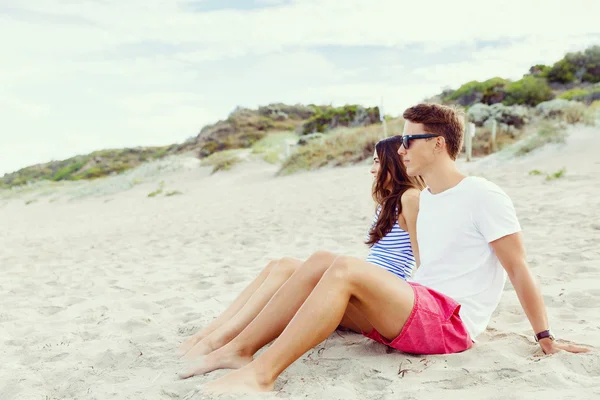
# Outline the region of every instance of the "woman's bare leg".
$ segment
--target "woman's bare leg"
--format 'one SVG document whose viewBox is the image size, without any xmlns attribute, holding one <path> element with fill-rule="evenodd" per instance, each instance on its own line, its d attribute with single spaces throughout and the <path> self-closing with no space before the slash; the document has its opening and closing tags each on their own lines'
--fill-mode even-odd
<svg viewBox="0 0 600 400">
<path fill-rule="evenodd" d="M 181 355 L 185 354 L 201 340 L 217 329 L 231 318 L 239 311 L 266 279 L 272 270 L 280 260 L 273 260 L 267 264 L 267 265 L 261 272 L 238 296 L 228 308 L 215 319 L 206 327 L 186 340 L 180 347 L 177 354 Z"/>
<path fill-rule="evenodd" d="M 207 354 L 223 346 L 228 343 L 238 335 L 263 309 L 277 291 L 292 275 L 302 264 L 302 260 L 291 258 L 282 258 L 272 269 L 268 276 L 261 285 L 254 293 L 242 308 L 231 318 L 199 342 L 186 354 L 186 358 L 191 359 L 201 355 Z"/>
<path fill-rule="evenodd" d="M 283 331 L 315 287 L 325 272 L 332 264 L 337 257 L 336 254 L 321 251 L 314 254 L 303 263 L 281 287 L 263 309 L 242 332 L 226 345 L 208 354 L 200 361 L 196 367 L 179 375 L 183 378 L 205 373 L 222 368 L 239 368 L 252 360 L 252 356 L 265 345 L 274 339 Z"/>
<path fill-rule="evenodd" d="M 268 391 L 273 390 L 275 380 L 287 367 L 309 350 L 327 338 L 336 328 L 342 319 L 349 304 L 354 305 L 378 331 L 388 340 L 392 340 L 400 333 L 414 306 L 414 294 L 412 288 L 403 280 L 394 276 L 389 272 L 361 260 L 348 257 L 339 257 L 327 271 L 286 328 L 268 349 L 255 360 L 238 370 L 233 371 L 208 385 L 205 390 L 212 393 L 247 392 Z"/>
</svg>

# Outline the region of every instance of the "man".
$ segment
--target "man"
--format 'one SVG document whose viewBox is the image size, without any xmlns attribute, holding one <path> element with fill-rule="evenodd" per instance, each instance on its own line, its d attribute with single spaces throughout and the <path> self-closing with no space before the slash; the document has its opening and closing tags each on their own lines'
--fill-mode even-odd
<svg viewBox="0 0 600 400">
<path fill-rule="evenodd" d="M 420 104 L 406 110 L 403 115 L 406 121 L 403 137 L 403 145 L 399 150 L 410 176 L 421 175 L 428 187 L 421 193 L 419 218 L 417 223 L 418 241 L 421 252 L 421 266 L 412 277 L 414 281 L 452 297 L 461 305 L 460 316 L 473 339 L 483 332 L 499 302 L 508 275 L 543 351 L 548 354 L 563 350 L 578 352 L 585 349 L 556 342 L 550 332 L 542 296 L 527 265 L 520 227 L 511 199 L 496 185 L 482 178 L 465 176 L 454 163 L 463 145 L 463 119 L 460 113 L 449 107 L 430 104 Z"/>
<path fill-rule="evenodd" d="M 518 220 L 510 198 L 496 185 L 482 178 L 468 177 L 457 169 L 455 161 L 462 147 L 464 126 L 462 115 L 452 108 L 433 104 L 420 104 L 404 111 L 405 126 L 402 145 L 399 152 L 410 176 L 422 176 L 427 186 L 420 196 L 417 230 L 421 264 L 411 280 L 392 279 L 387 271 L 358 259 L 340 256 L 336 258 L 282 332 L 274 329 L 259 339 L 260 329 L 255 331 L 249 342 L 234 350 L 223 350 L 217 357 L 234 359 L 242 367 L 209 384 L 206 390 L 217 393 L 272 390 L 276 378 L 293 362 L 328 336 L 341 324 L 400 351 L 421 354 L 447 354 L 468 350 L 477 336 L 484 331 L 500 299 L 506 279 L 510 278 L 543 353 L 550 354 L 563 350 L 571 352 L 586 352 L 585 348 L 555 341 L 549 329 L 543 298 L 528 268 Z M 272 345 L 259 357 L 250 362 L 257 347 L 277 337 Z M 265 317 L 262 329 L 270 330 Z M 252 348 L 251 352 L 244 352 L 243 348 Z"/>
</svg>

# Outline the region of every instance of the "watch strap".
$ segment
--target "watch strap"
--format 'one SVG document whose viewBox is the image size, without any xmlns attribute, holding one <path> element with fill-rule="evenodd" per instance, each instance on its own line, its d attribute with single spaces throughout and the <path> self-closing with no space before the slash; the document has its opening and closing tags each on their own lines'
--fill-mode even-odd
<svg viewBox="0 0 600 400">
<path fill-rule="evenodd" d="M 536 342 L 537 342 L 542 339 L 549 338 L 554 341 L 554 337 L 550 331 L 551 330 L 546 330 L 536 334 L 535 337 Z"/>
</svg>

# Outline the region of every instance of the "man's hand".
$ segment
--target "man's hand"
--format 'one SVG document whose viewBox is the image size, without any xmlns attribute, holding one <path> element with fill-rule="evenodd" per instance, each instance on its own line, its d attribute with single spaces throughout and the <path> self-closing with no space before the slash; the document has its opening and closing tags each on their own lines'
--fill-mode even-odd
<svg viewBox="0 0 600 400">
<path fill-rule="evenodd" d="M 549 339 L 550 338 L 540 339 L 539 343 L 543 351 L 547 355 L 555 354 L 562 351 L 566 351 L 572 353 L 582 353 L 589 352 L 591 349 L 567 343 L 563 343 Z"/>
<path fill-rule="evenodd" d="M 545 307 L 541 291 L 527 264 L 524 246 L 521 233 L 515 233 L 498 239 L 490 243 L 500 262 L 506 271 L 527 317 L 532 327 L 533 332 L 540 332 L 549 328 Z M 590 351 L 589 349 L 563 342 L 554 341 L 549 338 L 545 338 L 538 341 L 545 354 L 553 354 L 561 351 L 565 351 L 573 353 L 581 353 Z"/>
</svg>

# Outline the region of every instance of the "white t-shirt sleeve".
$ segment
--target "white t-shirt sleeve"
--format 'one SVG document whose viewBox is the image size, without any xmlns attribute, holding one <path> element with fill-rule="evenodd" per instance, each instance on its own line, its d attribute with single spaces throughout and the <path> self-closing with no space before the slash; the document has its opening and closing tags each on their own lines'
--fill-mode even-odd
<svg viewBox="0 0 600 400">
<path fill-rule="evenodd" d="M 496 185 L 488 181 L 478 191 L 477 195 L 474 196 L 475 204 L 473 204 L 473 218 L 475 226 L 484 237 L 488 243 L 507 235 L 521 231 L 521 227 L 517 217 L 513 203 L 509 196 L 500 188 Z"/>
</svg>

